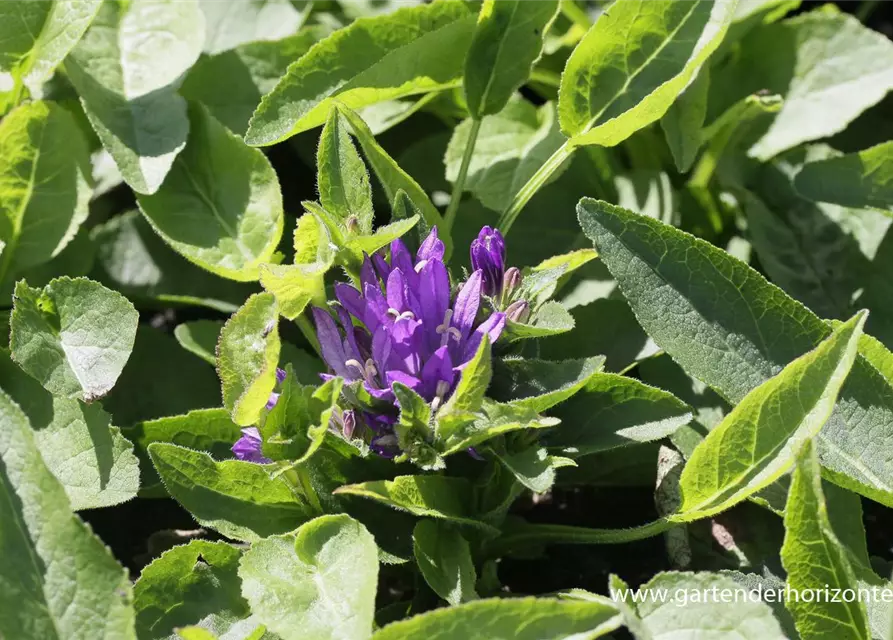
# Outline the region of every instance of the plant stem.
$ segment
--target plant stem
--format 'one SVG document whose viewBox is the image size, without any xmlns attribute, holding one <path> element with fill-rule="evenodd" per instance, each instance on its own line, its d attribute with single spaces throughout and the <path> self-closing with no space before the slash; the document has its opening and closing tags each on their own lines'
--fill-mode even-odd
<svg viewBox="0 0 893 640">
<path fill-rule="evenodd" d="M 318 339 L 317 338 L 314 328 L 305 314 L 303 313 L 295 318 L 295 322 L 305 337 L 319 356 L 321 358 L 323 357 Z"/>
<path fill-rule="evenodd" d="M 473 154 L 482 121 L 481 119 L 473 119 L 469 133 L 456 182 L 455 182 L 450 202 L 444 217 L 444 232 L 446 235 L 450 234 L 453 226 L 463 192 L 468 170 Z"/>
<path fill-rule="evenodd" d="M 587 30 L 593 25 L 587 13 L 572 0 L 561 0 L 560 7 L 561 12 L 570 20 L 575 24 Z"/>
<path fill-rule="evenodd" d="M 535 69 L 531 71 L 529 79 L 530 82 L 534 82 L 550 86 L 556 88 L 560 87 L 561 76 L 558 73 L 544 69 Z"/>
<path fill-rule="evenodd" d="M 576 147 L 570 144 L 570 139 L 563 144 L 553 154 L 534 174 L 528 181 L 515 195 L 512 201 L 499 219 L 498 227 L 502 234 L 506 236 L 523 208 L 538 190 L 548 181 L 551 176 L 573 153 Z"/>
<path fill-rule="evenodd" d="M 879 3 L 879 0 L 863 0 L 859 7 L 855 13 L 855 17 L 860 21 L 864 23 L 871 15 L 877 7 Z"/>
<path fill-rule="evenodd" d="M 495 540 L 487 551 L 490 556 L 496 554 L 503 555 L 506 551 L 546 544 L 618 544 L 649 538 L 660 534 L 677 525 L 666 519 L 660 519 L 647 524 L 627 529 L 599 529 L 562 525 L 536 524 L 526 525 L 511 533 Z"/>
</svg>

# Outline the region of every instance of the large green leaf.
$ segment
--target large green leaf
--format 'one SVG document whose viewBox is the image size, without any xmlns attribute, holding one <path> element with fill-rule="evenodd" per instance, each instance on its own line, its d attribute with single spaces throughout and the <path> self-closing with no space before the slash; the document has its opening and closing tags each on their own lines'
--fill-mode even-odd
<svg viewBox="0 0 893 640">
<path fill-rule="evenodd" d="M 53 396 L 14 364 L 5 350 L 0 350 L 0 375 L 4 390 L 24 410 L 35 433 L 35 442 L 47 467 L 63 486 L 73 510 L 105 507 L 127 501 L 135 496 L 139 487 L 139 470 L 137 460 L 133 454 L 133 445 L 123 436 L 117 427 L 110 426 L 110 417 L 97 401 L 86 405 L 74 399 Z"/>
<path fill-rule="evenodd" d="M 200 524 L 210 527 L 233 539 L 254 542 L 264 537 L 290 531 L 315 515 L 313 509 L 284 477 L 271 478 L 269 470 L 263 465 L 235 460 L 217 462 L 207 454 L 171 444 L 157 442 L 149 445 L 148 450 L 153 463 L 169 494 L 187 509 Z"/>
<path fill-rule="evenodd" d="M 350 226 L 355 227 L 360 233 L 369 234 L 372 228 L 373 213 L 372 194 L 368 172 L 354 145 L 337 109 L 332 109 L 320 136 L 317 154 L 317 186 L 320 196 L 320 202 L 324 210 L 333 215 L 344 225 L 353 217 L 353 221 Z"/>
<path fill-rule="evenodd" d="M 131 584 L 127 574 L 104 545 L 72 511 L 62 487 L 46 467 L 37 448 L 28 420 L 20 409 L 4 392 L 0 391 L 0 496 L 0 518 L 3 534 L 0 538 L 0 634 L 9 638 L 43 638 L 55 640 L 135 639 Z"/>
<path fill-rule="evenodd" d="M 603 367 L 605 359 L 601 355 L 577 360 L 551 361 L 517 358 L 507 358 L 495 364 L 496 373 L 490 395 L 496 399 L 532 409 L 537 412 L 543 412 L 571 397 L 586 387 L 588 383 Z"/>
<path fill-rule="evenodd" d="M 465 61 L 464 84 L 465 96 L 470 114 L 477 119 L 500 112 L 514 92 L 527 81 L 533 65 L 540 56 L 543 49 L 543 39 L 557 13 L 559 4 L 557 0 L 530 2 L 519 0 L 484 0 Z"/>
<path fill-rule="evenodd" d="M 53 394 L 89 402 L 108 393 L 117 381 L 133 349 L 139 315 L 127 298 L 88 279 L 61 277 L 53 280 L 41 290 L 30 288 L 24 280 L 16 285 L 11 325 L 10 346 L 13 360 Z"/>
<path fill-rule="evenodd" d="M 798 450 L 804 443 L 817 435 L 831 414 L 839 392 L 854 362 L 865 319 L 864 311 L 838 328 L 816 348 L 787 365 L 782 371 L 750 392 L 694 450 L 684 468 L 680 480 L 683 501 L 678 518 L 685 521 L 702 518 L 727 509 L 772 483 L 792 467 Z"/>
<path fill-rule="evenodd" d="M 216 0 L 200 0 L 199 3 L 206 22 L 204 45 L 204 52 L 215 54 L 233 49 L 242 44 L 262 41 L 277 40 L 293 34 L 300 28 L 304 18 L 298 8 L 287 0 L 262 0 L 223 2 Z"/>
<path fill-rule="evenodd" d="M 337 494 L 364 497 L 410 513 L 416 516 L 438 518 L 460 524 L 492 530 L 488 525 L 474 518 L 473 511 L 471 485 L 462 477 L 420 476 L 399 476 L 391 480 L 374 481 L 340 487 L 334 492 Z"/>
<path fill-rule="evenodd" d="M 428 584 L 441 598 L 454 605 L 476 599 L 477 595 L 475 591 L 476 574 L 469 545 L 458 530 L 446 523 L 435 519 L 418 521 L 413 531 L 413 546 L 415 559 L 420 571 Z"/>
<path fill-rule="evenodd" d="M 248 122 L 264 95 L 271 91 L 286 71 L 290 63 L 299 58 L 323 35 L 320 29 L 309 28 L 279 40 L 243 43 L 232 49 L 208 56 L 202 56 L 190 70 L 178 92 L 189 100 L 201 102 L 215 118 L 236 134 L 244 135 L 248 128 Z M 216 0 L 204 0 L 203 4 L 218 7 L 229 7 L 236 3 L 220 2 Z M 242 6 L 258 6 L 252 2 L 237 3 Z"/>
<path fill-rule="evenodd" d="M 631 378 L 609 373 L 595 373 L 587 381 L 582 390 L 566 402 L 553 409 L 552 413 L 562 420 L 562 424 L 547 435 L 546 442 L 550 448 L 559 449 L 567 455 L 577 457 L 643 442 L 658 440 L 671 434 L 692 420 L 692 411 L 690 407 L 671 394 Z"/>
<path fill-rule="evenodd" d="M 490 599 L 432 611 L 386 626 L 372 636 L 373 640 L 492 640 L 496 638 L 511 638 L 515 640 L 589 640 L 604 636 L 622 625 L 622 618 L 614 606 L 605 602 L 580 602 L 528 597 L 522 598 Z"/>
<path fill-rule="evenodd" d="M 279 305 L 272 293 L 261 293 L 250 297 L 237 313 L 230 318 L 222 329 L 217 349 L 217 368 L 221 381 L 224 406 L 231 412 L 235 423 L 242 425 L 250 425 L 256 423 L 276 384 L 276 370 L 279 359 L 281 346 L 278 330 Z"/>
<path fill-rule="evenodd" d="M 271 537 L 258 542 L 243 556 L 239 570 L 243 585 L 242 592 L 259 620 L 285 640 L 303 640 L 307 638 L 322 640 L 366 640 L 371 634 L 375 609 L 375 597 L 378 579 L 378 550 L 374 539 L 362 524 L 346 515 L 325 515 L 304 524 L 293 534 Z"/>
<path fill-rule="evenodd" d="M 550 103 L 537 108 L 525 99 L 519 97 L 509 101 L 506 107 L 497 114 L 485 116 L 481 121 L 474 152 L 470 162 L 464 188 L 469 191 L 485 206 L 496 211 L 503 210 L 518 191 L 536 171 L 566 141 L 558 128 L 554 103 Z M 473 121 L 468 118 L 454 129 L 444 159 L 447 180 L 454 182 L 457 178 Z M 556 171 L 552 179 L 561 175 Z"/>
<path fill-rule="evenodd" d="M 371 18 L 362 18 L 318 43 L 292 65 L 276 87 L 261 102 L 250 122 L 246 140 L 253 145 L 270 145 L 323 123 L 334 98 L 352 108 L 409 95 L 433 91 L 459 84 L 464 58 L 474 27 L 474 18 L 462 2 L 446 0 L 433 4 L 399 9 L 392 13 Z"/>
<path fill-rule="evenodd" d="M 885 142 L 860 152 L 811 162 L 804 165 L 796 176 L 794 184 L 799 193 L 809 199 L 821 202 L 829 202 L 845 206 L 859 208 L 872 207 L 893 212 L 893 142 Z"/>
<path fill-rule="evenodd" d="M 665 113 L 660 122 L 677 169 L 681 172 L 687 172 L 691 167 L 703 142 L 702 131 L 707 112 L 707 107 L 709 84 L 709 67 L 703 67 L 697 76 Z"/>
<path fill-rule="evenodd" d="M 189 128 L 185 100 L 175 93 L 183 76 L 200 55 L 204 33 L 204 19 L 195 0 L 111 0 L 103 3 L 90 28 L 66 59 L 65 68 L 81 99 L 90 123 L 117 165 L 126 182 L 138 193 L 154 193 L 164 180 L 176 156 L 185 145 Z"/>
<path fill-rule="evenodd" d="M 102 0 L 61 0 L 36 2 L 32 0 L 10 0 L 0 4 L 0 72 L 6 71 L 32 88 L 47 80 L 85 32 L 100 6 Z"/>
<path fill-rule="evenodd" d="M 893 85 L 893 45 L 888 38 L 865 27 L 856 19 L 828 6 L 784 21 L 754 29 L 739 43 L 736 55 L 728 57 L 726 63 L 718 66 L 712 76 L 710 110 L 714 116 L 728 108 L 734 102 L 758 92 L 779 94 L 785 99 L 780 111 L 764 134 L 748 151 L 751 156 L 764 160 L 804 142 L 829 136 L 842 130 L 863 111 L 880 101 Z"/>
<path fill-rule="evenodd" d="M 629 625 L 637 640 L 659 640 L 677 637 L 734 637 L 743 640 L 781 640 L 786 637 L 766 602 L 737 598 L 741 588 L 731 577 L 705 572 L 697 573 L 663 572 L 639 587 L 637 594 L 635 589 L 630 589 L 621 581 L 613 580 L 611 586 L 612 599 L 622 601 L 632 608 L 640 626 Z M 723 598 L 722 593 L 735 594 L 734 600 Z M 665 598 L 646 596 L 659 593 L 667 594 Z M 636 594 L 641 598 L 639 602 L 632 601 Z"/>
<path fill-rule="evenodd" d="M 241 585 L 237 572 L 242 551 L 226 543 L 201 540 L 193 540 L 187 544 L 175 547 L 167 551 L 143 569 L 134 587 L 134 606 L 139 637 L 149 639 L 174 638 L 176 628 L 193 624 L 222 633 L 230 630 L 250 614 L 248 604 L 242 597 L 240 591 Z"/>
<path fill-rule="evenodd" d="M 782 561 L 787 572 L 787 585 L 791 590 L 802 594 L 808 591 L 819 592 L 830 588 L 832 594 L 859 587 L 847 553 L 833 530 L 822 488 L 820 467 L 811 442 L 807 442 L 798 456 L 785 510 L 785 540 L 781 552 Z M 871 639 L 865 603 L 860 600 L 849 602 L 842 598 L 814 599 L 808 602 L 803 598 L 787 598 L 786 605 L 793 615 L 798 632 L 803 640 L 843 638 Z"/>
<path fill-rule="evenodd" d="M 718 248 L 661 223 L 605 203 L 584 199 L 577 208 L 584 231 L 595 243 L 601 259 L 612 272 L 645 331 L 690 375 L 707 383 L 733 405 L 797 357 L 803 355 L 831 333 L 829 326 L 744 264 Z M 893 447 L 893 388 L 874 368 L 858 356 L 833 412 L 817 441 L 824 470 L 833 481 L 887 505 L 893 505 L 893 467 L 881 452 L 888 441 Z"/>
<path fill-rule="evenodd" d="M 218 122 L 199 104 L 191 104 L 189 114 L 191 127 L 188 144 L 175 161 L 165 182 L 155 194 L 138 196 L 139 206 L 154 228 L 175 250 L 192 262 L 218 275 L 238 281 L 258 280 L 260 265 L 271 260 L 282 235 L 284 223 L 281 193 L 276 173 L 262 152 L 247 146 Z"/>
<path fill-rule="evenodd" d="M 680 2 L 669 0 L 620 0 L 601 16 L 573 52 L 562 75 L 558 111 L 562 130 L 575 145 L 592 144 L 610 146 L 618 144 L 638 130 L 659 119 L 688 84 L 694 75 L 720 43 L 730 23 L 736 4 L 731 0 Z"/>
<path fill-rule="evenodd" d="M 57 256 L 74 237 L 78 228 L 88 215 L 88 206 L 91 195 L 89 154 L 86 142 L 73 117 L 64 108 L 49 102 L 36 101 L 18 108 L 0 122 L 0 284 L 26 269 L 42 264 Z M 0 13 L 11 6 L 39 4 L 32 2 L 0 4 Z"/>
<path fill-rule="evenodd" d="M 123 293 L 133 300 L 156 306 L 185 305 L 200 305 L 227 313 L 233 313 L 247 297 L 257 289 L 256 285 L 225 280 L 187 261 L 162 240 L 139 211 L 133 210 L 116 216 L 91 230 L 91 236 L 97 247 L 97 264 L 91 276 L 106 285 Z"/>
</svg>

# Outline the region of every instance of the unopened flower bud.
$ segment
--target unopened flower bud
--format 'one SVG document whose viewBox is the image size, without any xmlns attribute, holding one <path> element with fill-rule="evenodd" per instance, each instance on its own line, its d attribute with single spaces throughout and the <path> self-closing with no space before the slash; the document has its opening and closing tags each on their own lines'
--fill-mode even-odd
<svg viewBox="0 0 893 640">
<path fill-rule="evenodd" d="M 356 416 L 354 410 L 345 410 L 342 415 L 342 433 L 345 439 L 350 440 L 352 439 L 356 428 Z"/>
<path fill-rule="evenodd" d="M 519 300 L 509 305 L 505 312 L 507 319 L 517 323 L 524 323 L 530 318 L 530 308 L 528 302 L 525 300 Z"/>
<path fill-rule="evenodd" d="M 354 215 L 350 215 L 347 219 L 345 224 L 348 232 L 354 234 L 358 232 L 359 228 L 359 219 Z"/>
<path fill-rule="evenodd" d="M 475 240 L 471 243 L 470 250 L 471 265 L 473 270 L 483 270 L 483 293 L 490 296 L 498 295 L 501 291 L 505 259 L 505 245 L 503 237 L 499 231 L 488 226 L 484 226 Z"/>
<path fill-rule="evenodd" d="M 504 299 L 510 299 L 510 297 L 520 286 L 522 282 L 522 275 L 520 270 L 516 267 L 511 267 L 505 271 L 503 282 L 503 291 Z"/>
</svg>

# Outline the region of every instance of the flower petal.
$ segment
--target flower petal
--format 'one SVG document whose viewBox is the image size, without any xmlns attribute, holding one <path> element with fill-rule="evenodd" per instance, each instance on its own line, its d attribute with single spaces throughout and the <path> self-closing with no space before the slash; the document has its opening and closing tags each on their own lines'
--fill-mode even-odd
<svg viewBox="0 0 893 640">
<path fill-rule="evenodd" d="M 437 227 L 435 225 L 421 244 L 417 253 L 417 261 L 430 260 L 442 260 L 444 255 L 444 243 L 439 239 Z"/>
<path fill-rule="evenodd" d="M 475 270 L 468 279 L 457 296 L 451 323 L 461 332 L 463 345 L 470 332 L 479 308 L 482 283 L 482 270 Z"/>
<path fill-rule="evenodd" d="M 495 312 L 487 320 L 480 324 L 470 337 L 465 347 L 462 360 L 463 365 L 474 356 L 484 335 L 488 335 L 491 344 L 497 340 L 501 334 L 505 326 L 506 318 L 505 314 L 501 312 Z"/>
<path fill-rule="evenodd" d="M 328 312 L 313 306 L 312 312 L 317 329 L 317 335 L 324 360 L 336 374 L 347 379 L 354 379 L 357 377 L 350 374 L 345 364 L 348 358 L 345 354 L 341 337 L 334 320 Z"/>
</svg>

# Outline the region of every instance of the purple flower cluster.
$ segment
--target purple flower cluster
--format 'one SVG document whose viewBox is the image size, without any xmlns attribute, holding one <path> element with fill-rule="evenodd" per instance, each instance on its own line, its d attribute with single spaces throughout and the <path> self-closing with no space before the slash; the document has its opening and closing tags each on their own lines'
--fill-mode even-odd
<svg viewBox="0 0 893 640">
<path fill-rule="evenodd" d="M 317 308 L 312 310 L 324 359 L 334 373 L 349 382 L 360 381 L 372 397 L 392 405 L 396 402 L 392 385 L 398 381 L 412 389 L 430 403 L 435 410 L 449 397 L 465 364 L 473 357 L 486 334 L 492 342 L 498 338 L 505 326 L 505 314 L 497 311 L 477 325 L 482 292 L 497 269 L 496 259 L 489 262 L 483 252 L 478 252 L 476 267 L 453 300 L 448 271 L 443 261 L 444 247 L 435 227 L 421 245 L 414 259 L 400 239 L 391 242 L 389 260 L 378 254 L 366 259 L 361 269 L 359 289 L 345 283 L 335 284 L 338 324 L 327 311 Z M 397 417 L 387 411 L 378 414 L 364 413 L 365 422 L 376 434 L 380 445 L 392 444 L 392 427 Z M 498 265 L 500 281 L 502 258 L 499 254 Z"/>
</svg>

